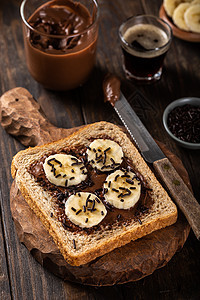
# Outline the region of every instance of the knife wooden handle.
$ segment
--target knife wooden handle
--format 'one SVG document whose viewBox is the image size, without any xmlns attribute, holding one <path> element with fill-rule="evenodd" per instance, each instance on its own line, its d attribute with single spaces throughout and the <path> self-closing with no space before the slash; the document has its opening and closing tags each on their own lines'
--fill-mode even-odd
<svg viewBox="0 0 200 300">
<path fill-rule="evenodd" d="M 187 219 L 192 229 L 198 240 L 200 240 L 200 205 L 194 197 L 191 192 L 185 184 L 182 179 L 178 174 L 175 169 L 167 158 L 166 158 L 153 162 L 154 168 L 161 180 L 165 185 L 172 197 Z"/>
</svg>

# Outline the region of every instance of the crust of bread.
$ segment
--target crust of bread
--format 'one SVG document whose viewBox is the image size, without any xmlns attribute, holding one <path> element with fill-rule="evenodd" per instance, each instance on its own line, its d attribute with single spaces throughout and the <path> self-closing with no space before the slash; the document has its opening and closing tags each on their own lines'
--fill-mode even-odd
<svg viewBox="0 0 200 300">
<path fill-rule="evenodd" d="M 173 224 L 177 219 L 177 210 L 176 206 L 162 186 L 158 181 L 151 170 L 146 163 L 137 149 L 122 130 L 116 125 L 106 122 L 100 122 L 88 125 L 66 138 L 59 141 L 28 149 L 21 151 L 14 156 L 11 167 L 11 174 L 16 181 L 17 185 L 26 201 L 42 222 L 58 246 L 66 261 L 71 265 L 78 266 L 86 264 L 98 257 L 107 253 L 132 241 L 142 237 L 154 231 Z M 148 213 L 145 214 L 140 218 L 142 223 L 133 220 L 127 225 L 116 225 L 104 230 L 87 234 L 77 232 L 73 233 L 63 228 L 62 224 L 57 220 L 53 205 L 53 196 L 47 191 L 45 191 L 28 171 L 29 166 L 33 163 L 41 159 L 44 155 L 48 155 L 53 151 L 61 151 L 63 148 L 82 145 L 87 146 L 90 144 L 92 138 L 101 138 L 106 136 L 118 143 L 122 148 L 125 156 L 132 160 L 134 166 L 143 176 L 152 190 L 152 198 L 154 202 Z M 76 249 L 72 246 L 75 239 Z"/>
</svg>

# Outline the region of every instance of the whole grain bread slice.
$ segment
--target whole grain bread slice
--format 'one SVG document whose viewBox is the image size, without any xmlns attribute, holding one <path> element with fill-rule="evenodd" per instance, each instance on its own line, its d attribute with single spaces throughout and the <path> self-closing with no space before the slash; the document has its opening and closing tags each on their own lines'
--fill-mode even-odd
<svg viewBox="0 0 200 300">
<path fill-rule="evenodd" d="M 158 181 L 151 170 L 145 162 L 137 149 L 122 130 L 117 126 L 107 122 L 100 122 L 88 125 L 66 138 L 55 142 L 21 151 L 14 156 L 11 167 L 11 172 L 23 196 L 31 208 L 41 220 L 59 248 L 66 261 L 70 264 L 76 266 L 85 264 L 100 256 L 105 254 L 132 241 L 142 237 L 154 231 L 170 225 L 176 222 L 177 218 L 177 208 L 167 193 Z M 116 225 L 106 228 L 101 231 L 95 231 L 89 234 L 84 234 L 81 232 L 72 232 L 64 228 L 54 212 L 55 207 L 52 194 L 43 188 L 29 171 L 30 165 L 42 159 L 45 155 L 49 155 L 53 152 L 60 152 L 65 148 L 88 146 L 93 138 L 104 138 L 105 136 L 115 141 L 121 146 L 125 156 L 131 160 L 135 169 L 142 174 L 148 185 L 152 189 L 151 196 L 153 200 L 153 204 L 148 212 L 140 217 L 140 223 L 134 219 L 126 225 Z"/>
</svg>

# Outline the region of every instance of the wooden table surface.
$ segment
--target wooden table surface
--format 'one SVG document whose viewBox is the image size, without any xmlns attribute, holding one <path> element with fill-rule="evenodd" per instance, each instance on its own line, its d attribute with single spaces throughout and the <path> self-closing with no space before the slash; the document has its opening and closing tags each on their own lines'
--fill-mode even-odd
<svg viewBox="0 0 200 300">
<path fill-rule="evenodd" d="M 47 91 L 31 78 L 27 69 L 24 54 L 21 24 L 19 13 L 20 0 L 0 0 L 0 90 L 1 94 L 10 89 L 19 86 L 27 88 L 39 102 L 49 120 L 55 125 L 59 127 L 69 128 L 101 120 L 113 122 L 117 124 L 122 124 L 111 107 L 103 102 L 102 80 L 107 71 L 112 72 L 120 77 L 122 81 L 122 89 L 127 98 L 154 138 L 166 144 L 168 148 L 182 160 L 190 178 L 195 197 L 200 203 L 200 150 L 193 151 L 181 148 L 174 143 L 167 135 L 162 124 L 162 114 L 165 107 L 171 102 L 176 99 L 189 96 L 200 97 L 200 44 L 187 42 L 174 38 L 170 50 L 167 55 L 165 62 L 162 79 L 154 85 L 140 86 L 126 81 L 123 73 L 121 61 L 121 52 L 117 32 L 120 23 L 130 16 L 144 13 L 158 15 L 162 0 L 125 0 L 99 0 L 101 13 L 96 67 L 90 79 L 84 86 L 73 91 L 62 93 Z M 24 147 L 0 127 L 0 154 L 2 162 L 0 172 L 0 299 L 104 299 L 200 299 L 200 243 L 191 232 L 184 246 L 165 267 L 156 271 L 151 275 L 139 281 L 119 286 L 95 288 L 64 282 L 47 271 L 35 261 L 26 248 L 19 242 L 11 216 L 9 200 L 9 193 L 12 180 L 10 172 L 12 156 Z"/>
</svg>

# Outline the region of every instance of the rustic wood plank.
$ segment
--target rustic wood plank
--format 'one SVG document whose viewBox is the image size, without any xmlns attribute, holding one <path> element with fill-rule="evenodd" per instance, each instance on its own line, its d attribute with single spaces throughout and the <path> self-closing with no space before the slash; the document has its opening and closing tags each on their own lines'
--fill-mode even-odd
<svg viewBox="0 0 200 300">
<path fill-rule="evenodd" d="M 173 198 L 175 202 L 184 213 L 192 229 L 198 240 L 200 240 L 200 206 L 188 188 L 184 183 L 179 175 L 170 163 L 167 157 L 156 161 L 153 164 L 153 165 L 159 178 L 161 178 L 165 185 L 167 189 Z"/>
<path fill-rule="evenodd" d="M 5 236 L 3 234 L 2 223 L 2 219 L 0 214 L 0 299 L 4 300 L 9 299 L 11 299 L 11 292 L 9 282 L 9 277 L 7 267 L 7 263 L 6 258 L 7 254 L 4 245 Z M 2 203 L 2 196 L 0 191 L 0 206 Z"/>
</svg>

